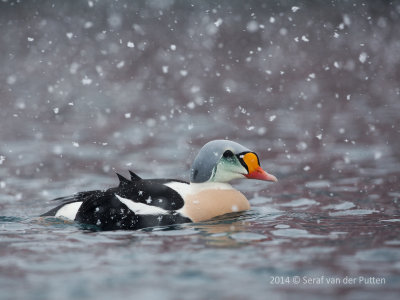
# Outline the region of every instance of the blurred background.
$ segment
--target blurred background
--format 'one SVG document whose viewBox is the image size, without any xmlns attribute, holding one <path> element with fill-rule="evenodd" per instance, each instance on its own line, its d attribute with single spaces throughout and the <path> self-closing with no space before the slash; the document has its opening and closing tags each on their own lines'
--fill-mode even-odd
<svg viewBox="0 0 400 300">
<path fill-rule="evenodd" d="M 257 152 L 265 169 L 279 178 L 279 184 L 263 186 L 256 183 L 240 182 L 235 183 L 249 198 L 273 197 L 272 203 L 280 203 L 293 197 L 309 197 L 317 201 L 332 201 L 332 192 L 347 192 L 336 199 L 354 203 L 343 207 L 359 209 L 367 215 L 373 212 L 392 216 L 399 214 L 400 132 L 400 1 L 206 1 L 153 0 L 145 1 L 24 1 L 2 0 L 0 4 L 0 209 L 3 216 L 35 216 L 54 206 L 50 199 L 79 191 L 108 187 L 116 184 L 115 171 L 125 174 L 131 169 L 143 177 L 170 177 L 188 180 L 190 164 L 201 146 L 210 140 L 227 138 L 236 141 Z M 310 206 L 308 211 L 321 212 L 321 206 Z M 385 242 L 377 239 L 373 247 L 381 245 Z M 398 251 L 390 257 L 396 260 L 400 257 Z"/>
<path fill-rule="evenodd" d="M 198 3 L 152 0 L 139 1 L 4 1 L 0 4 L 1 50 L 0 98 L 1 110 L 0 150 L 2 157 L 1 174 L 3 185 L 18 178 L 62 181 L 78 176 L 81 183 L 86 173 L 110 176 L 115 171 L 129 167 L 146 176 L 180 176 L 187 180 L 189 166 L 198 148 L 211 139 L 224 138 L 235 140 L 255 149 L 265 158 L 295 155 L 297 164 L 310 155 L 322 152 L 335 153 L 343 158 L 354 149 L 360 150 L 357 155 L 369 155 L 372 162 L 392 153 L 399 158 L 400 54 L 399 26 L 400 3 L 384 1 L 317 1 L 312 4 L 300 1 L 203 1 Z"/>
</svg>

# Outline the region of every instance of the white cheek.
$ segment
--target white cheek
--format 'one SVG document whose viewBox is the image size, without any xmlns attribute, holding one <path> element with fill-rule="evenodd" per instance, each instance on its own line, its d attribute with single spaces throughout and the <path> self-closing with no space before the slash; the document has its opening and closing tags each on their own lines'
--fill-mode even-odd
<svg viewBox="0 0 400 300">
<path fill-rule="evenodd" d="M 232 165 L 225 163 L 220 163 L 217 165 L 217 169 L 213 178 L 214 183 L 215 182 L 227 182 L 234 179 L 245 178 L 243 174 L 247 174 L 247 170 L 242 166 L 240 165 Z"/>
</svg>

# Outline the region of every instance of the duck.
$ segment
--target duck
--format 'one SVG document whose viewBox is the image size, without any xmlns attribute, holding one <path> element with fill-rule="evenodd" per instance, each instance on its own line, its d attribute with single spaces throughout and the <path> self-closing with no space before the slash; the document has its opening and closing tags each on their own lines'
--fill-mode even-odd
<svg viewBox="0 0 400 300">
<path fill-rule="evenodd" d="M 264 181 L 276 182 L 277 178 L 273 175 L 268 173 L 261 168 L 258 155 L 254 152 L 236 142 L 228 140 L 212 140 L 204 145 L 200 150 L 192 163 L 189 182 L 175 179 L 143 179 L 130 170 L 130 179 L 118 174 L 119 186 L 107 189 L 79 192 L 74 195 L 53 199 L 60 202 L 58 206 L 41 215 L 41 217 L 53 217 L 65 219 L 86 225 L 92 226 L 98 230 L 135 230 L 152 227 L 166 226 L 185 223 L 206 221 L 226 214 L 246 211 L 250 209 L 249 201 L 242 193 L 234 188 L 229 182 L 235 179 L 252 179 Z"/>
</svg>

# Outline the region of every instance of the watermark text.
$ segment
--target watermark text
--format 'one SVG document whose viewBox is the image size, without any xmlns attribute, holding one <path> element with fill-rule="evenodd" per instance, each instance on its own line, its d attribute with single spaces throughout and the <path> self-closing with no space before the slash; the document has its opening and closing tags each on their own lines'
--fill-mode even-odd
<svg viewBox="0 0 400 300">
<path fill-rule="evenodd" d="M 270 284 L 273 285 L 336 285 L 346 285 L 350 286 L 355 285 L 368 285 L 372 286 L 385 285 L 386 283 L 386 277 L 362 276 L 346 276 L 342 277 L 332 276 L 327 276 L 321 275 L 323 276 L 270 276 Z"/>
</svg>

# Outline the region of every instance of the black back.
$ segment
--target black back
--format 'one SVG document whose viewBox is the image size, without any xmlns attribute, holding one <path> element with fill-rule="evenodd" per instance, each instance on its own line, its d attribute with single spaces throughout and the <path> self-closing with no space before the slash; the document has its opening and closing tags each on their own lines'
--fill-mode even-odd
<svg viewBox="0 0 400 300">
<path fill-rule="evenodd" d="M 94 225 L 101 230 L 131 229 L 138 229 L 147 227 L 160 226 L 191 222 L 189 218 L 184 217 L 175 211 L 183 207 L 184 202 L 180 195 L 174 190 L 163 184 L 173 181 L 188 184 L 187 182 L 170 179 L 142 179 L 130 170 L 131 181 L 119 174 L 118 175 L 120 182 L 119 186 L 104 191 L 98 190 L 80 192 L 74 195 L 55 199 L 64 202 L 41 216 L 54 216 L 60 208 L 67 204 L 75 202 L 82 202 L 74 221 L 86 224 Z M 158 207 L 167 211 L 166 214 L 152 215 L 137 215 L 116 197 L 116 195 L 136 202 Z"/>
</svg>

